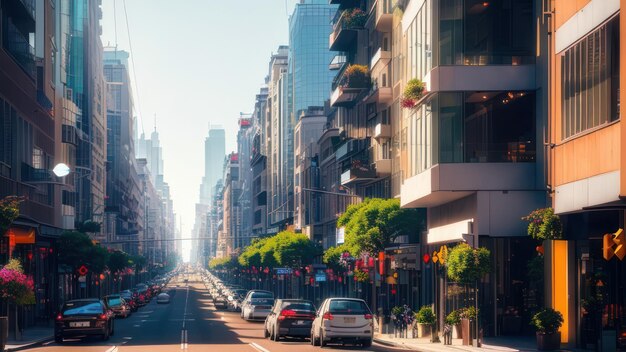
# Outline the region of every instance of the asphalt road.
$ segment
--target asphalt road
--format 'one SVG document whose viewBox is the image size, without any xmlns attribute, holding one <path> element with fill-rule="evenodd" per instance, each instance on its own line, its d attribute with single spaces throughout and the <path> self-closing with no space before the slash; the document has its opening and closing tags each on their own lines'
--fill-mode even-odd
<svg viewBox="0 0 626 352">
<path fill-rule="evenodd" d="M 158 305 L 154 300 L 127 319 L 115 319 L 115 335 L 108 341 L 101 341 L 97 339 L 87 339 L 65 340 L 62 345 L 53 342 L 30 350 L 40 352 L 69 351 L 100 352 L 177 351 L 199 351 L 292 352 L 296 349 L 300 351 L 319 351 L 321 348 L 311 346 L 308 340 L 283 340 L 277 343 L 263 337 L 263 322 L 248 322 L 241 319 L 238 313 L 233 312 L 217 311 L 209 298 L 208 292 L 198 277 L 190 276 L 189 285 L 184 284 L 181 278 L 176 278 L 170 282 L 169 289 L 172 295 L 171 303 Z M 402 350 L 375 344 L 366 351 L 400 351 Z M 331 346 L 331 349 L 336 351 L 365 350 L 361 347 L 353 347 Z"/>
</svg>

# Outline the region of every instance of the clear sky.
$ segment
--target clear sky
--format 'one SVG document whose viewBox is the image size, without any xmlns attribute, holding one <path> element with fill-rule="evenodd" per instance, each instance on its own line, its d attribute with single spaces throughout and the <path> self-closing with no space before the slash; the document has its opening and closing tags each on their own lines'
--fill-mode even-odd
<svg viewBox="0 0 626 352">
<path fill-rule="evenodd" d="M 226 130 L 226 153 L 236 150 L 237 119 L 240 112 L 252 112 L 255 95 L 263 84 L 267 74 L 269 58 L 279 45 L 288 43 L 288 14 L 292 12 L 294 0 L 176 0 L 103 0 L 102 41 L 104 46 L 117 44 L 118 49 L 129 51 L 133 54 L 139 95 L 134 91 L 136 114 L 141 116 L 137 126 L 148 134 L 154 129 L 154 114 L 163 147 L 165 178 L 172 188 L 175 210 L 182 218 L 183 237 L 189 237 L 195 220 L 195 204 L 199 198 L 199 187 L 204 167 L 203 147 L 209 123 L 223 125 Z M 127 11 L 132 51 L 129 43 L 124 10 L 124 2 Z M 190 242 L 183 242 L 186 249 L 190 247 Z"/>
</svg>

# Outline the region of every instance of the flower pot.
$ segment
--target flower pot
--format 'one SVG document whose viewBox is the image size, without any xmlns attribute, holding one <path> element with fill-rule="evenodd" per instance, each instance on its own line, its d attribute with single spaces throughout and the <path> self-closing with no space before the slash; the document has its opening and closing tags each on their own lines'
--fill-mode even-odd
<svg viewBox="0 0 626 352">
<path fill-rule="evenodd" d="M 467 346 L 473 344 L 471 332 L 471 320 L 467 319 L 461 319 L 461 328 L 462 332 L 461 334 L 463 339 L 462 344 Z"/>
<path fill-rule="evenodd" d="M 548 334 L 537 332 L 536 335 L 537 342 L 537 346 L 538 350 L 547 351 L 560 349 L 561 336 L 560 331 L 552 334 Z"/>
<path fill-rule="evenodd" d="M 431 333 L 431 325 L 429 324 L 423 324 L 419 323 L 417 324 L 418 332 L 418 338 L 423 338 L 430 337 Z"/>
<path fill-rule="evenodd" d="M 460 323 L 453 326 L 453 338 L 461 339 L 463 335 L 462 332 L 462 324 Z"/>
</svg>

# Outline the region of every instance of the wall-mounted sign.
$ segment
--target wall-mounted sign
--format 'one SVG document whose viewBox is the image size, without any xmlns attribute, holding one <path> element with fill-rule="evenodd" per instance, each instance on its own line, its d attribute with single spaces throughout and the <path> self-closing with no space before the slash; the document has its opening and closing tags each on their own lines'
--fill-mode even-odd
<svg viewBox="0 0 626 352">
<path fill-rule="evenodd" d="M 336 229 L 336 245 L 343 244 L 345 240 L 345 227 L 341 227 Z"/>
<path fill-rule="evenodd" d="M 605 234 L 603 237 L 603 256 L 605 260 L 610 260 L 613 256 L 617 257 L 620 261 L 623 260 L 626 255 L 626 236 L 624 233 L 623 229 L 618 229 L 615 233 L 611 234 Z"/>
</svg>

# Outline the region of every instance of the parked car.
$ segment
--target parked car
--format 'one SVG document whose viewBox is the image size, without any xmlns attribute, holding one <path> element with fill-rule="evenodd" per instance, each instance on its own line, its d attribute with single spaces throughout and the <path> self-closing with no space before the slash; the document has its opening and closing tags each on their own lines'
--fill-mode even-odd
<svg viewBox="0 0 626 352">
<path fill-rule="evenodd" d="M 213 299 L 213 303 L 216 309 L 222 309 L 224 310 L 228 308 L 228 298 L 226 295 L 222 294 L 216 294 Z"/>
<path fill-rule="evenodd" d="M 109 295 L 104 297 L 103 301 L 104 301 L 106 307 L 112 311 L 116 317 L 120 317 L 124 318 L 128 317 L 131 313 L 131 308 L 119 294 L 115 294 L 113 295 Z"/>
<path fill-rule="evenodd" d="M 133 295 L 133 292 L 129 290 L 125 290 L 121 292 L 120 291 L 120 295 L 130 307 L 131 311 L 132 312 L 136 312 L 138 309 L 138 304 L 136 299 Z"/>
<path fill-rule="evenodd" d="M 372 313 L 364 300 L 359 299 L 349 298 L 328 298 L 322 304 L 313 323 L 311 330 L 311 344 L 315 346 L 319 345 L 323 347 L 332 342 L 346 343 L 347 342 L 360 344 L 364 347 L 368 347 L 372 345 L 374 325 Z"/>
<path fill-rule="evenodd" d="M 240 311 L 242 303 L 248 291 L 249 290 L 243 289 L 235 289 L 230 292 L 230 295 L 226 298 L 228 298 L 228 310 L 235 311 Z"/>
<path fill-rule="evenodd" d="M 296 299 L 277 299 L 274 304 L 270 313 L 265 320 L 264 331 L 264 336 L 270 338 L 275 341 L 279 341 L 281 337 L 285 336 L 294 337 L 310 337 L 312 323 L 316 315 L 316 311 L 312 302 L 306 300 Z"/>
<path fill-rule="evenodd" d="M 272 292 L 260 290 L 252 290 L 248 292 L 242 304 L 241 313 L 241 317 L 246 320 L 264 320 L 269 314 L 274 303 L 274 296 Z"/>
<path fill-rule="evenodd" d="M 157 304 L 166 304 L 170 303 L 170 295 L 166 293 L 162 292 L 164 293 L 160 293 L 157 297 Z"/>
<path fill-rule="evenodd" d="M 56 315 L 54 334 L 56 343 L 62 343 L 65 337 L 72 337 L 86 335 L 99 335 L 104 340 L 108 340 L 114 333 L 114 314 L 105 305 L 101 300 L 95 299 L 80 299 L 68 301 L 62 306 L 60 312 Z"/>
</svg>

